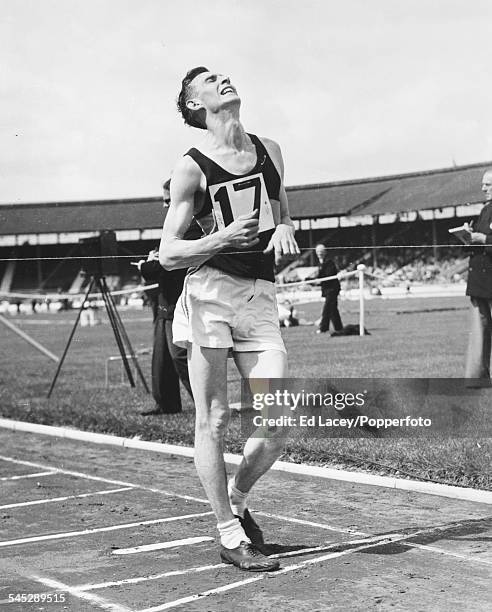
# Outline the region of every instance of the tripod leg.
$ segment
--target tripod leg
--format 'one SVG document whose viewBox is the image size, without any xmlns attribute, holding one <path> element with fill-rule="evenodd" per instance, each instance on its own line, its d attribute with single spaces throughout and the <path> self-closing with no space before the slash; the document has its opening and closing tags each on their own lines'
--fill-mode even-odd
<svg viewBox="0 0 492 612">
<path fill-rule="evenodd" d="M 71 343 L 76 329 L 80 319 L 86 301 L 94 286 L 95 281 L 92 277 L 82 303 L 79 309 L 75 322 L 73 326 L 67 343 L 62 356 L 60 360 L 54 377 L 47 396 L 48 400 L 50 398 L 63 364 Z"/>
<path fill-rule="evenodd" d="M 127 347 L 132 360 L 136 370 L 145 389 L 148 394 L 150 391 L 133 348 L 128 335 L 125 328 L 122 320 L 116 307 L 113 297 L 108 289 L 104 276 L 102 280 L 105 287 L 106 292 L 108 299 L 112 305 L 116 320 L 118 326 L 122 337 Z"/>
<path fill-rule="evenodd" d="M 126 353 L 126 350 L 122 338 L 118 324 L 113 303 L 110 298 L 108 288 L 103 277 L 97 277 L 97 284 L 103 298 L 110 323 L 112 327 L 115 339 L 116 340 L 129 382 L 132 387 L 136 386 L 129 364 Z"/>
</svg>

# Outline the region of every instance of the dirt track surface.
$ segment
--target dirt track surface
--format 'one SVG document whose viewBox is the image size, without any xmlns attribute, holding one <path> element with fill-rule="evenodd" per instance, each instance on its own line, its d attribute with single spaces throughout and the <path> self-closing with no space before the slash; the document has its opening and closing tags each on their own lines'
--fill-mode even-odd
<svg viewBox="0 0 492 612">
<path fill-rule="evenodd" d="M 112 610 L 116 612 L 173 609 L 189 612 L 359 610 L 466 611 L 491 610 L 492 511 L 489 505 L 271 471 L 256 487 L 250 503 L 274 551 L 281 554 L 281 572 L 267 574 L 245 573 L 219 561 L 214 521 L 195 472 L 192 459 L 0 430 L 0 605 L 2 611 Z M 37 603 L 8 603 L 8 595 L 23 594 L 64 593 L 65 602 Z M 122 550 L 191 538 L 200 539 L 166 548 L 116 554 Z M 52 470 L 63 471 L 26 478 L 13 478 Z M 43 503 L 26 505 L 42 499 Z"/>
</svg>

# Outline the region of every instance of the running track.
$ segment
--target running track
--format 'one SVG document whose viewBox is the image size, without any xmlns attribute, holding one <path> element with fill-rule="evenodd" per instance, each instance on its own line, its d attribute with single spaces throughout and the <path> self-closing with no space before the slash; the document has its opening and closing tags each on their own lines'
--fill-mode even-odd
<svg viewBox="0 0 492 612">
<path fill-rule="evenodd" d="M 281 560 L 281 571 L 268 574 L 245 573 L 219 562 L 213 520 L 190 459 L 23 433 L 0 432 L 0 611 L 110 610 L 116 612 L 156 612 L 168 610 L 228 612 L 237 611 L 395 610 L 430 611 L 489 610 L 491 601 L 492 539 L 491 506 L 382 488 L 272 472 L 260 482 L 250 503 Z M 22 594 L 62 594 L 66 602 L 36 603 L 8 603 L 9 595 Z"/>
</svg>

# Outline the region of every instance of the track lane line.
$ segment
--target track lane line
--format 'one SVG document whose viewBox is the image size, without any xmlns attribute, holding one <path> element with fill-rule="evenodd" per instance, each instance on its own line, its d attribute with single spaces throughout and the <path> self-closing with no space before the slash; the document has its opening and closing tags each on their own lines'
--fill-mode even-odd
<svg viewBox="0 0 492 612">
<path fill-rule="evenodd" d="M 124 555 L 133 554 L 141 552 L 148 552 L 189 545 L 198 543 L 214 541 L 214 538 L 207 536 L 202 537 L 192 537 L 176 540 L 134 547 L 123 549 L 116 549 L 112 551 L 111 555 Z"/>
<path fill-rule="evenodd" d="M 103 589 L 115 586 L 119 586 L 129 584 L 137 584 L 142 582 L 175 576 L 178 576 L 197 573 L 227 567 L 227 564 L 221 563 L 190 568 L 183 570 L 175 570 L 162 573 L 145 576 L 124 579 L 116 581 L 112 581 L 101 583 L 78 585 L 76 588 L 81 591 Z"/>
<path fill-rule="evenodd" d="M 409 542 L 404 544 L 406 546 L 447 556 L 449 556 L 475 563 L 479 563 L 488 565 L 492 565 L 492 560 L 484 559 L 477 556 L 471 556 L 453 552 L 442 548 L 428 545 L 421 544 Z"/>
<path fill-rule="evenodd" d="M 50 588 L 63 592 L 66 592 L 73 596 L 86 601 L 102 609 L 112 612 L 133 612 L 130 608 L 111 602 L 108 600 L 97 595 L 84 592 L 81 591 L 75 587 L 72 587 L 56 580 L 36 575 L 31 575 L 28 577 Z"/>
<path fill-rule="evenodd" d="M 118 481 L 90 475 L 83 473 L 65 470 L 59 470 L 43 464 L 20 460 L 0 455 L 0 460 L 8 461 L 13 463 L 35 467 L 54 470 L 53 474 L 58 472 L 79 477 L 108 483 L 121 485 L 148 491 L 191 501 L 195 501 L 209 505 L 208 500 L 175 493 L 169 491 L 128 482 Z M 354 530 L 348 528 L 336 527 L 321 523 L 288 517 L 259 511 L 255 513 L 271 518 L 317 527 L 331 531 L 369 537 L 371 534 Z M 476 562 L 490 564 L 490 562 L 473 557 L 462 556 L 457 553 L 453 553 L 436 547 L 422 549 L 431 552 L 458 558 L 462 558 L 470 562 Z M 417 548 L 425 545 L 411 543 L 407 545 Z M 476 520 L 483 520 L 490 517 L 481 517 Z"/>
<path fill-rule="evenodd" d="M 208 500 L 191 496 L 170 492 L 170 491 L 129 482 L 105 478 L 87 474 L 82 472 L 54 468 L 41 464 L 19 460 L 3 456 L 0 455 L 0 460 L 8 461 L 13 463 L 46 469 L 50 469 L 63 474 L 110 484 L 122 486 L 127 486 L 165 495 L 170 497 L 174 497 L 191 501 L 195 501 L 201 503 L 209 504 Z"/>
<path fill-rule="evenodd" d="M 96 533 L 108 532 L 146 525 L 158 524 L 205 516 L 213 514 L 212 510 L 207 512 L 190 514 L 173 517 L 169 517 L 116 525 L 98 528 L 61 533 L 49 534 L 5 541 L 0 541 L 0 547 L 5 547 L 28 543 L 50 540 L 69 538 L 93 534 Z"/>
<path fill-rule="evenodd" d="M 420 535 L 427 535 L 437 531 L 441 531 L 449 529 L 449 525 L 432 527 L 405 534 L 397 533 L 383 536 L 377 541 L 362 545 L 342 551 L 333 552 L 296 563 L 285 567 L 275 572 L 266 572 L 250 578 L 232 583 L 227 584 L 223 586 L 159 605 L 143 609 L 135 612 L 160 612 L 186 604 L 213 595 L 220 594 L 263 579 L 283 575 L 299 569 L 333 559 L 349 555 L 372 548 L 393 544 L 397 544 Z M 458 526 L 459 522 L 453 525 Z"/>
<path fill-rule="evenodd" d="M 253 511 L 258 515 L 264 516 L 268 518 L 272 518 L 295 523 L 316 527 L 322 529 L 336 532 L 341 533 L 345 533 L 351 535 L 355 535 L 367 537 L 372 534 L 360 532 L 349 528 L 337 527 L 331 526 L 325 523 L 320 523 L 292 517 L 287 517 L 283 515 L 278 515 L 266 512 L 260 511 Z"/>
<path fill-rule="evenodd" d="M 57 470 L 50 470 L 52 471 L 47 471 L 28 474 L 23 475 L 19 475 L 7 477 L 0 477 L 0 481 L 4 482 L 7 481 L 15 481 L 23 479 L 27 479 L 31 478 L 47 476 L 59 473 Z"/>
<path fill-rule="evenodd" d="M 135 584 L 147 581 L 182 575 L 193 574 L 223 568 L 230 568 L 230 564 L 219 563 L 218 564 L 194 567 L 181 570 L 175 570 L 159 574 L 123 579 L 122 580 L 90 584 L 90 583 L 79 585 L 76 588 L 80 590 L 94 590 L 101 589 L 128 584 Z M 387 538 L 384 536 L 375 536 L 370 538 L 332 543 L 327 542 L 323 545 L 290 551 L 269 555 L 270 558 L 286 558 L 292 556 L 307 554 L 317 552 L 325 552 L 332 551 L 344 546 L 375 542 L 377 540 L 383 541 Z"/>
<path fill-rule="evenodd" d="M 135 612 L 159 612 L 199 600 L 209 596 L 218 594 L 238 588 L 251 583 L 257 582 L 266 578 L 271 578 L 291 572 L 309 565 L 345 555 L 350 554 L 395 541 L 391 536 L 388 536 L 376 542 L 370 543 L 351 549 L 348 551 L 335 552 L 291 565 L 274 572 L 269 572 L 261 573 L 249 578 L 231 583 L 193 595 L 178 599 L 173 601 L 143 609 Z M 394 538 L 398 538 L 410 537 L 399 534 L 394 534 Z"/>
<path fill-rule="evenodd" d="M 133 487 L 124 487 L 122 488 L 114 489 L 97 491 L 80 494 L 69 496 L 43 499 L 0 505 L 0 510 L 5 509 L 21 507 L 51 503 L 73 499 L 78 499 L 98 495 L 104 495 L 133 490 Z"/>
</svg>

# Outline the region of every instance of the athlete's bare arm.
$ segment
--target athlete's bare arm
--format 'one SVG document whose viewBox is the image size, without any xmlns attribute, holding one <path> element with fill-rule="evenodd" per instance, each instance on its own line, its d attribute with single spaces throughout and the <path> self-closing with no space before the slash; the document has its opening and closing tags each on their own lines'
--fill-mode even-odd
<svg viewBox="0 0 492 612">
<path fill-rule="evenodd" d="M 280 203 L 280 220 L 265 251 L 266 252 L 275 251 L 275 262 L 278 263 L 283 256 L 288 255 L 294 256 L 301 254 L 294 236 L 295 232 L 293 221 L 291 220 L 288 206 L 288 202 L 284 184 L 284 167 L 282 155 L 279 145 L 275 142 L 265 138 L 261 138 L 281 178 L 281 184 L 279 197 Z"/>
<path fill-rule="evenodd" d="M 258 242 L 258 211 L 242 216 L 223 229 L 197 240 L 184 240 L 183 237 L 193 218 L 196 195 L 203 192 L 204 177 L 199 167 L 190 157 L 184 156 L 178 163 L 173 174 L 171 184 L 171 203 L 166 216 L 159 251 L 159 260 L 162 266 L 168 270 L 190 267 L 200 265 L 219 252 L 231 247 L 238 249 L 247 249 Z"/>
</svg>

